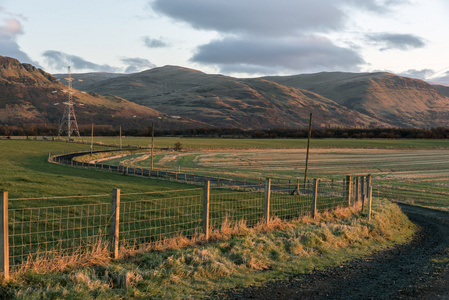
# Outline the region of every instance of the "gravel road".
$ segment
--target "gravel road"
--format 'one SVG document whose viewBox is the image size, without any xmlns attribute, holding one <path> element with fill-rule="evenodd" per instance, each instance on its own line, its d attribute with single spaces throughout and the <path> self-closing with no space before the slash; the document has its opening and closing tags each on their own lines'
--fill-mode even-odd
<svg viewBox="0 0 449 300">
<path fill-rule="evenodd" d="M 243 290 L 227 291 L 223 298 L 228 299 L 449 299 L 449 213 L 405 205 L 400 205 L 403 212 L 421 229 L 410 243 L 389 249 L 335 268 L 319 271 L 315 271 L 309 274 L 295 276 L 286 281 L 279 281 L 270 283 L 264 287 L 251 288 Z"/>
</svg>

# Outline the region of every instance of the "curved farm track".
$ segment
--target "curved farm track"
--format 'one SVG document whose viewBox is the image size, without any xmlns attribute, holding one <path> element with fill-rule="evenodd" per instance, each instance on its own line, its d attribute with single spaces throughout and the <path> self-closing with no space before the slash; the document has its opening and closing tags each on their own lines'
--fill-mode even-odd
<svg viewBox="0 0 449 300">
<path fill-rule="evenodd" d="M 401 205 L 403 211 L 420 229 L 418 233 L 410 243 L 389 249 L 368 257 L 334 268 L 296 276 L 287 281 L 280 281 L 271 283 L 264 287 L 251 288 L 242 290 L 227 291 L 223 298 L 228 299 L 449 299 L 449 213 L 411 206 Z"/>
</svg>

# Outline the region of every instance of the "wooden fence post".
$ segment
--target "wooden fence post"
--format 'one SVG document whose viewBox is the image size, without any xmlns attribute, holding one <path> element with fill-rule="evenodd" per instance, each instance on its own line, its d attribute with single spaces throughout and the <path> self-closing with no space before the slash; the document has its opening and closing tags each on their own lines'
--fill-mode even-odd
<svg viewBox="0 0 449 300">
<path fill-rule="evenodd" d="M 359 179 L 361 178 L 357 177 L 356 178 L 355 194 L 355 201 L 356 203 L 360 201 L 360 190 L 359 186 L 360 184 Z"/>
<path fill-rule="evenodd" d="M 0 194 L 0 235 L 0 270 L 3 274 L 3 279 L 8 280 L 9 278 L 9 243 L 8 220 L 8 192 L 4 191 L 1 191 Z"/>
<path fill-rule="evenodd" d="M 111 247 L 112 257 L 114 258 L 118 258 L 119 234 L 119 227 L 120 205 L 120 189 L 113 189 L 112 196 L 112 209 L 111 218 L 112 216 L 111 225 Z"/>
<path fill-rule="evenodd" d="M 369 188 L 368 199 L 368 220 L 371 220 L 372 208 L 372 187 L 371 184 Z"/>
<path fill-rule="evenodd" d="M 203 210 L 203 232 L 207 241 L 209 239 L 210 231 L 209 221 L 210 205 L 210 181 L 206 180 L 204 183 L 204 189 Z"/>
<path fill-rule="evenodd" d="M 372 182 L 371 175 L 368 175 L 367 178 L 367 188 L 366 192 L 367 194 L 367 198 L 368 204 L 367 202 L 368 210 L 368 220 L 372 219 L 371 218 L 372 199 Z"/>
<path fill-rule="evenodd" d="M 317 213 L 317 203 L 318 189 L 319 179 L 314 179 L 313 192 L 313 196 L 311 210 L 312 218 L 314 218 L 315 220 Z"/>
<path fill-rule="evenodd" d="M 347 176 L 346 179 L 345 185 L 345 189 L 346 199 L 348 207 L 352 206 L 351 205 L 351 195 L 352 181 L 351 176 Z"/>
<path fill-rule="evenodd" d="M 264 211 L 264 220 L 266 224 L 268 224 L 270 219 L 270 207 L 271 189 L 271 179 L 269 178 L 267 178 L 265 184 L 265 192 Z"/>
<path fill-rule="evenodd" d="M 366 183 L 365 176 L 361 176 L 361 199 L 362 203 L 361 210 L 363 213 L 365 202 L 365 197 L 366 199 L 365 195 L 366 191 L 365 193 L 365 185 Z"/>
</svg>

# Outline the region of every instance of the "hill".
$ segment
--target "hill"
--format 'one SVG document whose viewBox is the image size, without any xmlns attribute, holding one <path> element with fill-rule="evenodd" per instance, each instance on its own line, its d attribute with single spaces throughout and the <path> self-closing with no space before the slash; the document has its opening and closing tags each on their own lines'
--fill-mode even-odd
<svg viewBox="0 0 449 300">
<path fill-rule="evenodd" d="M 67 87 L 61 83 L 52 75 L 29 64 L 23 64 L 12 58 L 0 56 L 0 124 L 52 124 L 56 127 L 63 114 L 64 104 L 68 99 Z M 131 128 L 149 126 L 154 118 L 161 119 L 160 123 L 167 127 L 177 127 L 181 126 L 196 127 L 200 124 L 186 120 L 174 120 L 165 114 L 153 109 L 135 103 L 116 96 L 102 96 L 98 94 L 74 90 L 75 111 L 79 125 L 94 123 L 98 125 L 104 125 L 117 126 L 122 124 L 124 128 Z"/>
<path fill-rule="evenodd" d="M 324 72 L 320 73 L 305 75 L 264 77 L 266 79 L 287 86 L 304 89 L 314 92 L 333 100 L 349 109 L 363 114 L 398 127 L 427 127 L 448 126 L 449 108 L 449 89 L 445 87 L 432 85 L 420 80 L 400 76 L 389 73 L 358 73 Z"/>
<path fill-rule="evenodd" d="M 180 116 L 220 127 L 238 127 L 247 129 L 288 128 L 294 128 L 307 126 L 310 112 L 314 113 L 315 124 L 320 127 L 336 125 L 353 126 L 363 126 L 370 122 L 385 126 L 389 124 L 347 108 L 332 100 L 310 91 L 285 86 L 262 79 L 239 79 L 227 76 L 207 74 L 196 70 L 173 66 L 167 66 L 97 82 L 85 89 L 104 95 L 116 95 L 145 106 L 151 107 L 166 114 Z"/>
<path fill-rule="evenodd" d="M 79 118 L 82 122 L 100 122 L 104 124 L 127 124 L 128 128 L 143 129 L 156 119 L 159 128 L 227 127 L 249 129 L 295 128 L 307 126 L 310 112 L 314 114 L 314 127 L 405 127 L 410 128 L 449 127 L 449 88 L 430 84 L 420 80 L 404 77 L 389 73 L 351 73 L 333 72 L 288 76 L 273 76 L 260 78 L 242 79 L 216 74 L 207 74 L 196 70 L 174 66 L 166 66 L 132 74 L 94 73 L 74 74 L 73 86 L 89 92 L 76 92 L 75 97 L 80 111 Z M 67 96 L 63 91 L 67 88 L 62 83 L 67 75 L 59 74 L 55 77 L 31 66 L 11 59 L 3 58 L 0 64 L 0 122 L 35 121 L 57 123 L 62 114 L 63 104 Z"/>
</svg>

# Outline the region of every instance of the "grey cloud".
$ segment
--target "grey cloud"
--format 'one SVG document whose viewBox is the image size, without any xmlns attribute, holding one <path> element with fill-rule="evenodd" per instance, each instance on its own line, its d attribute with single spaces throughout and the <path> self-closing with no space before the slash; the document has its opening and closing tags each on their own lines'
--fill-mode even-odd
<svg viewBox="0 0 449 300">
<path fill-rule="evenodd" d="M 399 74 L 398 75 L 415 78 L 420 79 L 425 79 L 435 73 L 433 70 L 429 69 L 415 70 L 417 69 L 411 69 L 404 72 L 402 72 Z"/>
<path fill-rule="evenodd" d="M 38 67 L 40 67 L 38 63 L 33 61 L 24 51 L 22 51 L 17 41 L 17 37 L 23 33 L 23 29 L 21 23 L 17 19 L 13 18 L 6 18 L 2 20 L 4 24 L 0 26 L 0 47 L 1 51 L 0 55 L 11 57 L 16 59 L 23 63 L 30 63 Z"/>
<path fill-rule="evenodd" d="M 186 22 L 198 29 L 215 30 L 220 32 L 237 34 L 244 33 L 284 36 L 301 31 L 334 31 L 343 27 L 348 17 L 344 9 L 348 6 L 363 10 L 380 13 L 390 10 L 393 4 L 403 3 L 405 0 L 389 0 L 385 1 L 373 0 L 293 0 L 233 0 L 221 1 L 199 0 L 156 0 L 149 3 L 153 9 L 174 19 Z"/>
<path fill-rule="evenodd" d="M 133 73 L 148 69 L 150 69 L 155 67 L 157 66 L 149 61 L 149 60 L 141 58 L 122 58 L 121 61 L 128 66 L 125 71 L 127 73 Z"/>
<path fill-rule="evenodd" d="M 146 47 L 151 48 L 163 48 L 168 46 L 166 42 L 164 42 L 162 38 L 158 39 L 153 39 L 147 36 L 146 36 L 142 38 L 142 39 Z"/>
<path fill-rule="evenodd" d="M 63 71 L 67 70 L 67 67 L 70 66 L 77 71 L 90 71 L 113 72 L 119 72 L 121 69 L 107 65 L 101 65 L 90 62 L 78 56 L 72 55 L 67 54 L 59 51 L 49 50 L 42 54 L 49 66 L 58 70 L 59 71 Z"/>
<path fill-rule="evenodd" d="M 358 70 L 358 66 L 364 62 L 362 58 L 354 51 L 336 46 L 332 42 L 325 38 L 316 36 L 310 36 L 298 38 L 270 38 L 266 39 L 250 38 L 226 38 L 222 40 L 213 41 L 208 44 L 200 46 L 197 53 L 191 58 L 195 62 L 218 65 L 224 71 L 228 71 L 254 73 L 254 70 L 268 68 L 277 73 L 281 71 L 310 71 L 333 70 Z"/>
<path fill-rule="evenodd" d="M 151 3 L 154 10 L 174 18 L 191 24 L 194 28 L 201 29 L 214 30 L 227 33 L 246 33 L 270 35 L 287 34 L 300 30 L 314 29 L 318 27 L 324 30 L 334 29 L 343 25 L 344 15 L 341 10 L 327 0 L 308 0 L 304 1 L 292 0 L 247 0 L 243 1 L 239 0 L 216 1 L 204 0 L 193 0 L 189 1 L 181 0 L 157 0 Z"/>
<path fill-rule="evenodd" d="M 414 35 L 410 34 L 381 33 L 374 33 L 372 34 L 367 34 L 366 37 L 367 40 L 377 45 L 381 45 L 380 51 L 383 51 L 393 49 L 406 50 L 418 48 L 421 48 L 425 46 L 423 39 Z"/>
<path fill-rule="evenodd" d="M 440 76 L 432 79 L 428 81 L 430 81 L 436 83 L 438 83 L 444 85 L 449 86 L 449 72 L 446 72 L 445 75 Z"/>
</svg>

